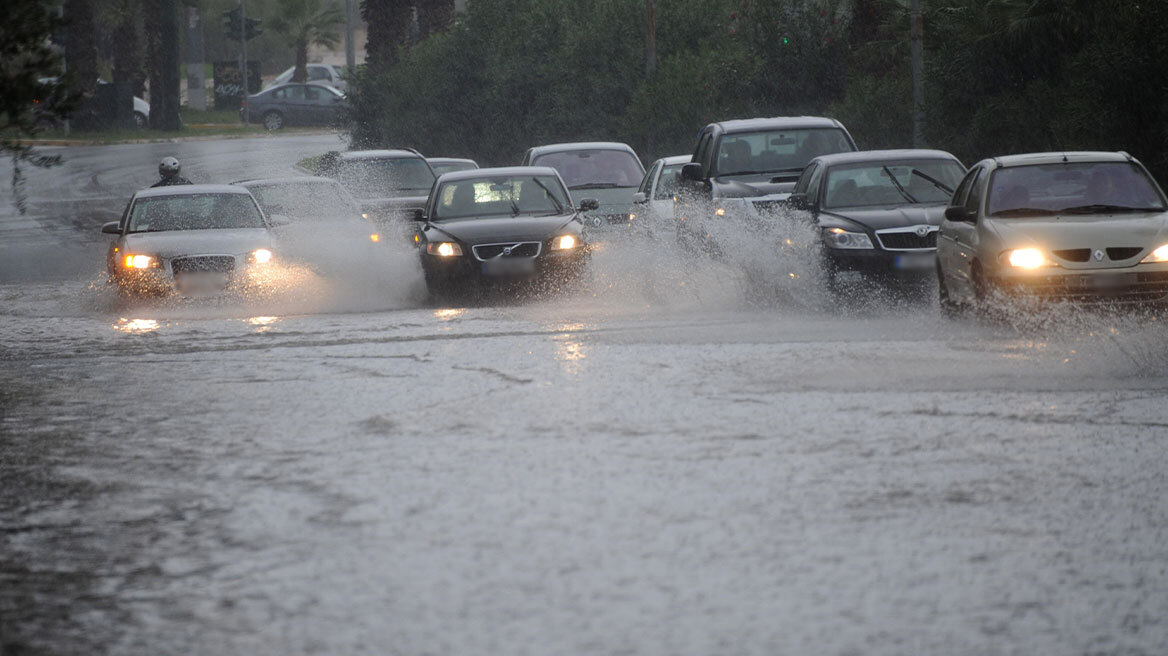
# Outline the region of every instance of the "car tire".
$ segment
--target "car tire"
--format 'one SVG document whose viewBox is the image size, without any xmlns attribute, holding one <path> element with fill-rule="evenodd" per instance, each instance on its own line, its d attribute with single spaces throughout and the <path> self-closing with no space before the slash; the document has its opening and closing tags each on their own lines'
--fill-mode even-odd
<svg viewBox="0 0 1168 656">
<path fill-rule="evenodd" d="M 133 115 L 136 129 L 145 129 L 148 125 L 148 116 L 147 116 L 141 112 L 135 111 L 134 110 Z"/>
<path fill-rule="evenodd" d="M 940 308 L 943 315 L 949 318 L 958 318 L 964 314 L 964 306 L 951 298 L 949 291 L 945 283 L 942 272 L 938 269 L 937 273 L 938 285 L 938 299 Z"/>
<path fill-rule="evenodd" d="M 284 126 L 284 116 L 278 111 L 271 110 L 263 114 L 262 120 L 265 128 L 270 131 L 276 131 L 282 129 Z"/>
</svg>

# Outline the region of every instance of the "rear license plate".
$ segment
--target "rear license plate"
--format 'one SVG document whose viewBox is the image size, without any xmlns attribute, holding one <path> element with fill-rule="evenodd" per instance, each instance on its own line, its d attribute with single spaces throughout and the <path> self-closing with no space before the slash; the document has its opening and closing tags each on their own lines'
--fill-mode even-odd
<svg viewBox="0 0 1168 656">
<path fill-rule="evenodd" d="M 917 253 L 897 255 L 894 259 L 893 265 L 895 269 L 909 271 L 920 271 L 934 268 L 935 254 L 931 252 L 929 253 Z"/>
<path fill-rule="evenodd" d="M 525 258 L 497 258 L 483 262 L 482 269 L 484 275 L 491 276 L 517 276 L 530 275 L 535 273 L 535 263 L 533 259 Z"/>
<path fill-rule="evenodd" d="M 180 293 L 188 295 L 200 295 L 215 294 L 224 291 L 230 281 L 230 274 L 215 272 L 192 272 L 179 274 L 175 278 L 176 287 Z"/>
</svg>

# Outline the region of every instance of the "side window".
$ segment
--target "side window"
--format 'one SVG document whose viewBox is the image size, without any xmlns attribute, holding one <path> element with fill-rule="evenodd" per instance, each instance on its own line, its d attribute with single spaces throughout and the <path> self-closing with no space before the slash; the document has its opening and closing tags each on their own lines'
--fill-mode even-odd
<svg viewBox="0 0 1168 656">
<path fill-rule="evenodd" d="M 826 167 L 817 165 L 813 171 L 809 175 L 807 194 L 808 201 L 811 206 L 815 206 L 819 204 L 820 191 L 822 186 L 821 183 Z"/>
<path fill-rule="evenodd" d="M 286 98 L 290 100 L 305 100 L 305 87 L 302 85 L 295 85 L 285 88 L 287 93 Z"/>
<path fill-rule="evenodd" d="M 793 190 L 793 193 L 807 193 L 810 179 L 812 175 L 818 167 L 818 163 L 813 163 L 804 169 Z"/>
<path fill-rule="evenodd" d="M 959 205 L 964 205 L 969 189 L 972 185 L 974 179 L 980 170 L 980 167 L 976 167 L 968 172 L 958 185 L 949 204 L 956 206 Z"/>
<path fill-rule="evenodd" d="M 286 99 L 287 95 L 287 88 L 279 88 L 271 94 L 274 99 Z"/>
<path fill-rule="evenodd" d="M 702 164 L 703 168 L 707 167 L 707 161 L 712 139 L 712 131 L 707 130 L 700 135 L 698 143 L 695 149 L 692 161 Z"/>
<path fill-rule="evenodd" d="M 638 190 L 638 192 L 646 194 L 647 198 L 650 194 L 650 191 L 653 181 L 662 165 L 663 164 L 659 161 L 653 165 L 644 177 Z"/>
<path fill-rule="evenodd" d="M 702 154 L 702 158 L 701 163 L 708 178 L 714 175 L 716 163 L 716 155 L 718 148 L 718 142 L 725 136 L 714 139 L 712 132 L 709 140 L 707 148 Z"/>
<path fill-rule="evenodd" d="M 969 212 L 975 215 L 980 211 L 981 201 L 985 188 L 985 182 L 988 176 L 984 175 L 985 167 L 978 167 L 975 170 L 970 186 L 969 192 L 965 200 L 962 204 Z"/>
<path fill-rule="evenodd" d="M 307 99 L 311 101 L 325 100 L 325 92 L 322 88 L 313 86 L 307 86 L 305 89 Z"/>
<path fill-rule="evenodd" d="M 330 77 L 328 69 L 324 67 L 308 67 L 308 78 L 311 80 L 328 80 Z"/>
</svg>

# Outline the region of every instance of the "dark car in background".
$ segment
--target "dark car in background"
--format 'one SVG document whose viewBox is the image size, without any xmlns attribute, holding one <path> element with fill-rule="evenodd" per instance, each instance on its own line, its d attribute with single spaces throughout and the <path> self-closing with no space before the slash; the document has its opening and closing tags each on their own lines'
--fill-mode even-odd
<svg viewBox="0 0 1168 656">
<path fill-rule="evenodd" d="M 816 157 L 804 168 L 788 200 L 793 208 L 810 212 L 821 232 L 823 261 L 831 282 L 836 283 L 842 274 L 855 272 L 888 280 L 931 275 L 934 267 L 937 233 L 953 191 L 965 173 L 965 168 L 955 156 L 940 150 L 906 149 L 839 153 Z"/>
<path fill-rule="evenodd" d="M 645 169 L 634 150 L 626 144 L 615 142 L 578 142 L 546 145 L 530 148 L 523 158 L 523 166 L 544 166 L 555 168 L 571 193 L 596 199 L 599 204 L 596 210 L 585 213 L 584 220 L 591 230 L 613 226 L 628 226 L 633 208 L 633 196 L 644 176 Z"/>
<path fill-rule="evenodd" d="M 241 120 L 246 113 L 251 123 L 262 123 L 265 128 L 272 131 L 295 125 L 316 126 L 329 126 L 339 124 L 339 113 L 347 107 L 347 101 L 343 93 L 327 85 L 290 83 L 267 89 L 256 94 L 249 95 L 240 111 Z"/>
<path fill-rule="evenodd" d="M 321 174 L 338 180 L 359 202 L 362 212 L 383 227 L 408 221 L 416 210 L 425 206 L 427 196 L 436 179 L 436 175 L 422 155 L 414 149 L 386 149 L 382 150 L 364 150 L 341 152 L 320 170 Z"/>
<path fill-rule="evenodd" d="M 470 170 L 480 168 L 474 159 L 443 157 L 427 157 L 426 160 L 430 165 L 435 174 L 440 176 L 445 173 L 457 171 Z"/>
<path fill-rule="evenodd" d="M 437 295 L 471 291 L 486 285 L 525 283 L 557 288 L 576 281 L 584 271 L 589 257 L 579 213 L 597 205 L 595 199 L 584 200 L 579 208 L 573 207 L 570 195 L 556 171 L 547 167 L 508 167 L 473 170 L 445 174 L 436 183 L 423 210 L 416 217 L 419 223 L 415 239 L 427 286 L 431 293 Z"/>
</svg>

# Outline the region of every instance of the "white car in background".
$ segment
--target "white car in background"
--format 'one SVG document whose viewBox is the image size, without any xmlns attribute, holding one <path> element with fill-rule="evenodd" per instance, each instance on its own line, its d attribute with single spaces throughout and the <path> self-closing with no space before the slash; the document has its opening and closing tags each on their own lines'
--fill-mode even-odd
<svg viewBox="0 0 1168 656">
<path fill-rule="evenodd" d="M 343 79 L 342 72 L 331 64 L 317 63 L 309 63 L 307 67 L 307 83 L 331 86 L 343 92 L 347 91 L 347 82 Z M 294 66 L 282 72 L 268 87 L 275 87 L 291 81 L 295 70 Z"/>
<path fill-rule="evenodd" d="M 681 168 L 692 159 L 690 155 L 680 155 L 658 159 L 652 163 L 633 198 L 634 217 L 650 215 L 657 220 L 667 218 L 672 219 L 674 215 L 674 198 L 678 185 Z"/>
</svg>

